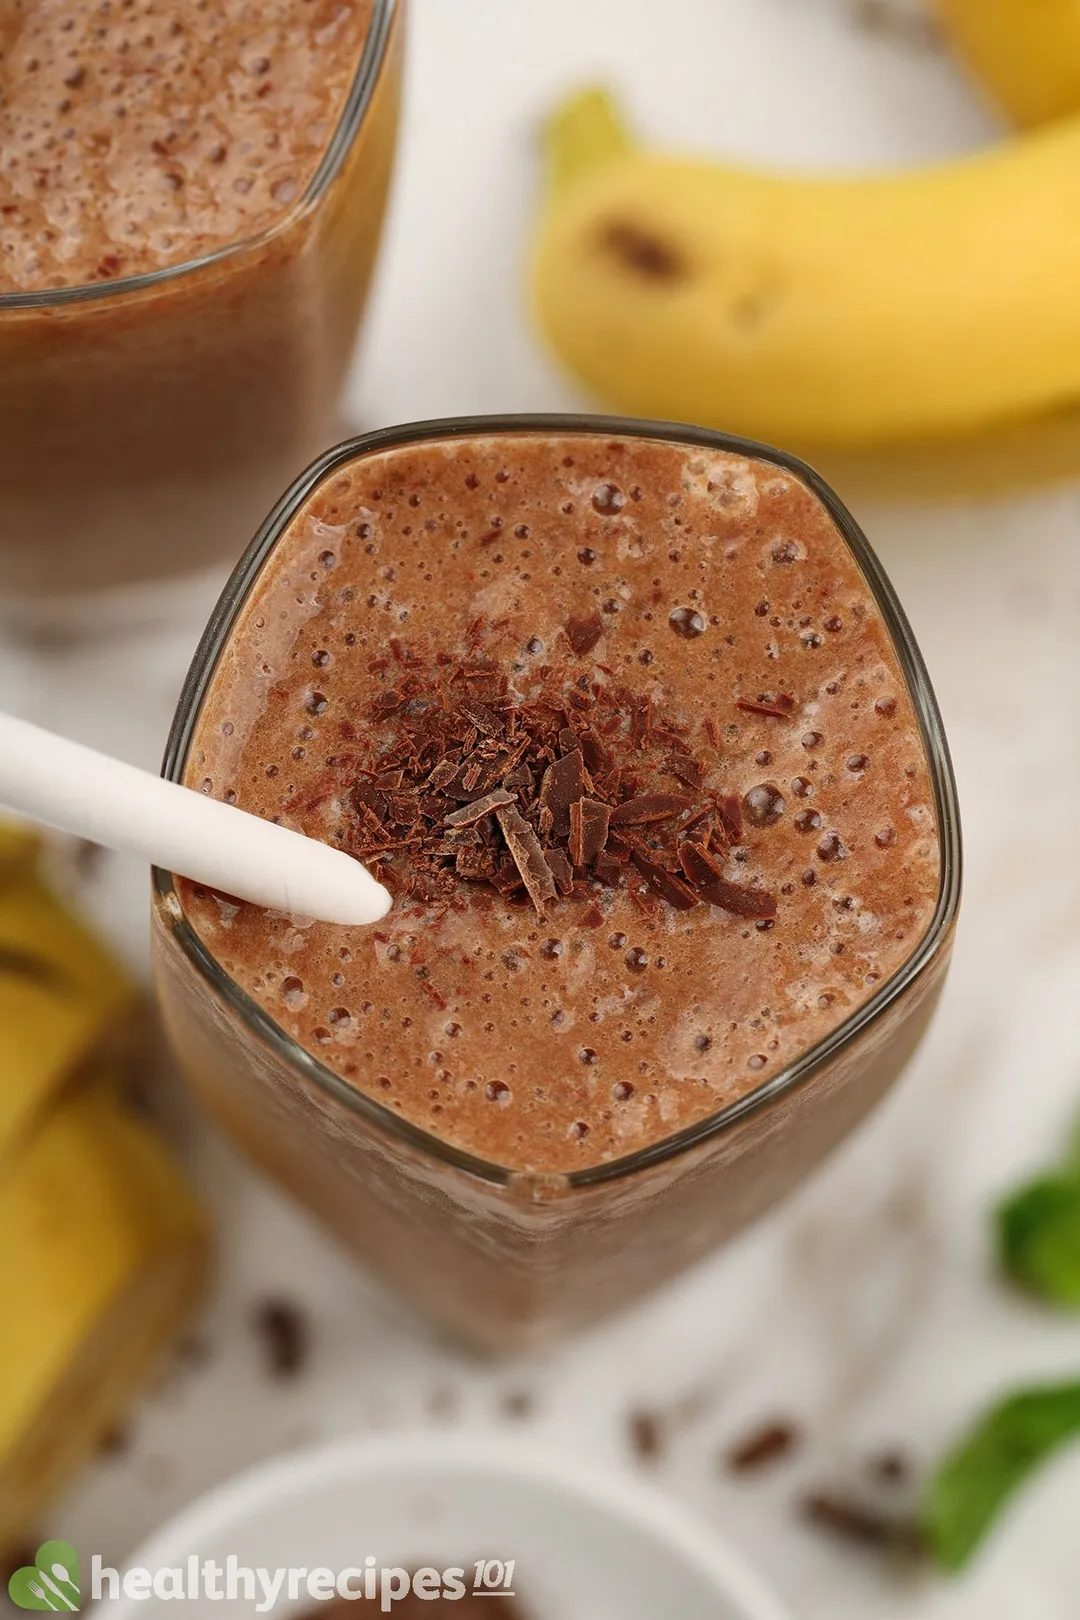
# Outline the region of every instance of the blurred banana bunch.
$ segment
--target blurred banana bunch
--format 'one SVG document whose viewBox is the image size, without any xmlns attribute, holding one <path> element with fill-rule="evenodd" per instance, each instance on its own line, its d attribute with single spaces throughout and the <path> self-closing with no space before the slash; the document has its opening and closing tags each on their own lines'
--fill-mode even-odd
<svg viewBox="0 0 1080 1620">
<path fill-rule="evenodd" d="M 142 1053 L 144 1023 L 138 992 L 108 951 L 68 913 L 39 877 L 37 841 L 22 830 L 0 824 L 0 1551 L 9 1550 L 40 1527 L 40 1514 L 113 1426 L 199 1296 L 208 1267 L 209 1231 L 191 1192 L 153 1131 L 124 1105 L 124 1082 Z"/>
<path fill-rule="evenodd" d="M 539 326 L 560 358 L 596 396 L 626 413 L 695 422 L 779 444 L 804 455 L 845 486 L 910 497 L 982 494 L 1077 472 L 1080 452 L 1080 211 L 1070 206 L 1080 168 L 1080 119 L 1014 138 L 973 156 L 917 171 L 842 178 L 795 175 L 655 154 L 634 143 L 608 93 L 594 89 L 577 94 L 556 111 L 546 130 L 548 196 L 532 259 L 532 300 Z M 1006 9 L 998 0 L 970 0 L 971 8 Z"/>
<path fill-rule="evenodd" d="M 1001 110 L 1017 125 L 1029 127 L 1080 112 L 1080 0 L 933 0 L 941 21 L 961 56 Z"/>
</svg>

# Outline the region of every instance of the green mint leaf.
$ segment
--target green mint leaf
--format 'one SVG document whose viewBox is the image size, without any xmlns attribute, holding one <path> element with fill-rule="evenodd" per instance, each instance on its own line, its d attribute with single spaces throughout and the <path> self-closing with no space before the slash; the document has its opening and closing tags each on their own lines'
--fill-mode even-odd
<svg viewBox="0 0 1080 1620">
<path fill-rule="evenodd" d="M 996 1211 L 997 1246 L 1000 1265 L 1009 1278 L 1041 1299 L 1068 1310 L 1080 1310 L 1080 1180 L 1063 1175 L 1040 1178 L 1009 1197 Z"/>
<path fill-rule="evenodd" d="M 1012 1396 L 990 1409 L 946 1458 L 931 1481 L 924 1504 L 923 1523 L 929 1545 L 938 1564 L 952 1572 L 963 1569 L 1018 1486 L 1053 1451 L 1080 1432 L 1080 1382 L 1040 1388 Z"/>
</svg>

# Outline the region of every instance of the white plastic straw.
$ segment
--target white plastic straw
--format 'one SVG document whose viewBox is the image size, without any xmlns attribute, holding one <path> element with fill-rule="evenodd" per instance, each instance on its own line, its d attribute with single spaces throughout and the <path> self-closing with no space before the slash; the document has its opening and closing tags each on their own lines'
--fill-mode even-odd
<svg viewBox="0 0 1080 1620">
<path fill-rule="evenodd" d="M 360 863 L 334 848 L 0 712 L 0 802 L 28 818 L 118 850 L 134 853 L 161 867 L 263 907 L 343 925 L 366 925 L 380 920 L 390 908 L 391 896 Z"/>
</svg>

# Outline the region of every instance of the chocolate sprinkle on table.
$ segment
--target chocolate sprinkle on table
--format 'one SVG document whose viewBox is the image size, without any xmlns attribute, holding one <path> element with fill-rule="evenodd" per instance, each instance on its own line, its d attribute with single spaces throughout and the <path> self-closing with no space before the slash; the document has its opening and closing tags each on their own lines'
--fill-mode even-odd
<svg viewBox="0 0 1080 1620">
<path fill-rule="evenodd" d="M 748 1435 L 729 1450 L 726 1457 L 727 1467 L 737 1473 L 751 1472 L 788 1456 L 798 1447 L 800 1440 L 799 1430 L 790 1420 L 778 1420 L 763 1425 Z"/>
<path fill-rule="evenodd" d="M 307 1319 L 298 1306 L 284 1300 L 268 1299 L 256 1305 L 252 1312 L 252 1323 L 260 1339 L 267 1369 L 271 1376 L 282 1381 L 294 1379 L 303 1371 L 308 1359 L 309 1339 Z"/>
<path fill-rule="evenodd" d="M 807 1493 L 800 1505 L 802 1517 L 809 1523 L 851 1543 L 867 1547 L 916 1554 L 923 1550 L 924 1542 L 919 1526 L 913 1520 L 894 1517 L 841 1494 L 823 1490 Z"/>
<path fill-rule="evenodd" d="M 646 1465 L 654 1464 L 660 1460 L 666 1447 L 666 1429 L 659 1414 L 639 1408 L 628 1415 L 628 1430 L 631 1447 L 636 1458 Z"/>
</svg>

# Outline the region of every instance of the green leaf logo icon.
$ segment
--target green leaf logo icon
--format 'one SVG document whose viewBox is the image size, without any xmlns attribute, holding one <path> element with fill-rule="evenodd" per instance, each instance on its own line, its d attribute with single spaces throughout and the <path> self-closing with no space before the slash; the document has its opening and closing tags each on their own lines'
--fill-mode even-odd
<svg viewBox="0 0 1080 1620">
<path fill-rule="evenodd" d="M 38 1548 L 34 1563 L 18 1570 L 10 1577 L 8 1589 L 12 1602 L 20 1609 L 70 1614 L 80 1609 L 78 1558 L 74 1548 L 66 1542 L 52 1539 Z"/>
</svg>

